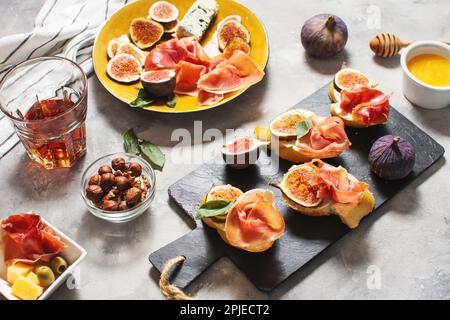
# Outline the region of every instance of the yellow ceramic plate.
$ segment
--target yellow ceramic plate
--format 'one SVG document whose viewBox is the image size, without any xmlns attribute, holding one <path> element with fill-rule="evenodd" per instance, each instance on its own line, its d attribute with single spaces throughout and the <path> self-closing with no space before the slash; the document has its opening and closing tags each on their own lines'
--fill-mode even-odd
<svg viewBox="0 0 450 320">
<path fill-rule="evenodd" d="M 141 17 L 147 17 L 150 6 L 157 0 L 139 0 L 128 4 L 116 12 L 105 22 L 96 39 L 93 50 L 93 57 L 94 67 L 97 77 L 106 89 L 113 95 L 120 100 L 128 104 L 136 98 L 138 90 L 142 87 L 140 83 L 124 84 L 114 81 L 107 76 L 106 69 L 108 61 L 107 52 L 107 48 L 109 41 L 122 35 L 129 33 L 129 25 L 134 18 Z M 209 28 L 207 33 L 202 40 L 202 45 L 206 48 L 213 38 L 218 22 L 227 16 L 236 14 L 242 16 L 242 22 L 250 33 L 251 40 L 250 44 L 251 48 L 251 57 L 263 68 L 265 67 L 268 59 L 268 40 L 264 27 L 255 14 L 237 2 L 230 0 L 217 0 L 219 8 L 217 16 Z M 227 94 L 224 99 L 215 105 L 202 107 L 198 106 L 198 102 L 196 97 L 186 96 L 178 96 L 176 107 L 172 108 L 165 106 L 151 106 L 144 109 L 160 112 L 169 113 L 178 113 L 200 111 L 219 106 L 233 99 L 249 88 L 247 88 Z M 195 0 L 169 0 L 169 2 L 175 5 L 179 10 L 180 14 L 179 19 L 181 19 L 194 1 Z"/>
</svg>

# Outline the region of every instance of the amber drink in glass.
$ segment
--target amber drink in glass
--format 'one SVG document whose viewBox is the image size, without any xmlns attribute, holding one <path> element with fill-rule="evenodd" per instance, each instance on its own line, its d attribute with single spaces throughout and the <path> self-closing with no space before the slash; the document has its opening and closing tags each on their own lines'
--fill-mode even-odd
<svg viewBox="0 0 450 320">
<path fill-rule="evenodd" d="M 11 121 L 17 134 L 30 157 L 38 162 L 47 169 L 72 166 L 76 161 L 86 153 L 86 131 L 85 122 L 87 110 L 87 79 L 81 68 L 75 63 L 67 59 L 58 57 L 44 57 L 27 61 L 15 67 L 5 76 L 0 85 L 0 107 L 3 112 Z"/>
</svg>

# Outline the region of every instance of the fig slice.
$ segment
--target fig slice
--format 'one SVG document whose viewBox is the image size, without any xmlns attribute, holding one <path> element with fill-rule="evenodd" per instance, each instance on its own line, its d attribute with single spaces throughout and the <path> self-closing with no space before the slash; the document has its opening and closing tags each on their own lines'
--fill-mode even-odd
<svg viewBox="0 0 450 320">
<path fill-rule="evenodd" d="M 212 187 L 202 200 L 202 204 L 208 201 L 217 200 L 234 201 L 243 195 L 243 191 L 229 184 L 225 185 L 219 185 Z M 213 228 L 223 231 L 225 230 L 225 225 L 226 213 L 225 215 L 210 217 L 206 217 L 202 219 L 204 223 Z"/>
<path fill-rule="evenodd" d="M 217 32 L 217 36 L 220 50 L 224 50 L 228 43 L 235 38 L 240 38 L 244 40 L 244 42 L 249 43 L 250 41 L 250 34 L 243 24 L 235 20 L 230 20 L 223 23 L 220 28 Z"/>
<path fill-rule="evenodd" d="M 218 200 L 233 201 L 240 197 L 243 193 L 240 189 L 233 186 L 229 184 L 225 185 L 220 185 L 212 187 L 206 196 L 206 201 Z"/>
<path fill-rule="evenodd" d="M 131 55 L 137 59 L 140 63 L 142 67 L 143 66 L 145 62 L 146 56 L 138 47 L 131 43 L 120 43 L 117 49 L 116 54 L 120 54 L 125 53 Z"/>
<path fill-rule="evenodd" d="M 147 71 L 142 73 L 141 78 L 141 82 L 145 91 L 149 94 L 154 97 L 163 97 L 168 96 L 172 94 L 175 88 L 176 82 L 176 74 L 174 70 L 166 69 L 161 70 Z"/>
<path fill-rule="evenodd" d="M 287 173 L 285 173 L 282 180 L 277 186 L 289 200 L 304 207 L 316 207 L 323 201 L 318 195 L 318 188 L 311 185 L 310 182 L 313 178 L 315 173 L 313 168 L 307 165 L 301 164 L 303 165 L 295 165 L 290 168 Z"/>
<path fill-rule="evenodd" d="M 129 43 L 130 41 L 127 35 L 126 36 L 125 34 L 121 36 L 112 40 L 108 43 L 107 53 L 109 58 L 113 58 L 117 53 L 118 46 L 122 43 Z"/>
<path fill-rule="evenodd" d="M 237 37 L 233 39 L 228 43 L 223 51 L 223 57 L 227 58 L 227 59 L 231 57 L 236 50 L 239 50 L 243 52 L 248 55 L 250 54 L 250 45 L 241 38 Z"/>
<path fill-rule="evenodd" d="M 149 17 L 154 20 L 161 23 L 167 23 L 173 21 L 177 19 L 179 15 L 179 11 L 178 10 L 175 6 L 168 2 L 164 1 L 157 1 L 150 7 L 149 12 Z"/>
<path fill-rule="evenodd" d="M 357 70 L 349 68 L 343 68 L 335 74 L 334 79 L 334 84 L 339 91 L 344 90 L 350 90 L 356 87 L 360 86 L 364 86 L 371 87 L 373 82 L 363 73 Z"/>
<path fill-rule="evenodd" d="M 146 49 L 152 46 L 161 39 L 164 33 L 164 27 L 159 23 L 155 21 L 144 18 L 136 18 L 131 22 L 130 27 L 130 35 L 133 42 L 141 49 Z"/>
<path fill-rule="evenodd" d="M 313 112 L 303 109 L 294 109 L 283 113 L 275 118 L 270 124 L 270 130 L 271 134 L 281 139 L 285 139 L 294 138 L 297 136 L 296 131 L 297 123 L 301 120 L 306 118 L 310 118 L 314 116 Z"/>
<path fill-rule="evenodd" d="M 107 64 L 107 74 L 113 79 L 120 82 L 127 83 L 135 81 L 139 79 L 142 70 L 140 62 L 136 58 L 131 55 L 123 53 L 115 55 Z"/>
<path fill-rule="evenodd" d="M 229 15 L 222 19 L 218 24 L 216 30 L 217 28 L 217 31 L 221 28 L 223 24 L 227 22 L 232 20 L 241 23 L 242 21 L 242 19 L 240 15 Z"/>
</svg>

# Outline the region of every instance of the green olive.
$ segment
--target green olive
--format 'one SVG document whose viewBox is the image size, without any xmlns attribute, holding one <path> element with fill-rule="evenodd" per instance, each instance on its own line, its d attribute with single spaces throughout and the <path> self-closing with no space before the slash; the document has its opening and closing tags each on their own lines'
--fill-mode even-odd
<svg viewBox="0 0 450 320">
<path fill-rule="evenodd" d="M 35 272 L 38 278 L 39 284 L 44 287 L 49 287 L 55 280 L 55 276 L 53 272 L 50 267 L 43 265 L 42 265 L 35 268 Z"/>
<path fill-rule="evenodd" d="M 63 258 L 60 256 L 56 256 L 58 257 L 53 258 L 50 264 L 51 267 L 54 272 L 58 275 L 60 275 L 67 269 L 68 265 L 67 261 Z"/>
</svg>

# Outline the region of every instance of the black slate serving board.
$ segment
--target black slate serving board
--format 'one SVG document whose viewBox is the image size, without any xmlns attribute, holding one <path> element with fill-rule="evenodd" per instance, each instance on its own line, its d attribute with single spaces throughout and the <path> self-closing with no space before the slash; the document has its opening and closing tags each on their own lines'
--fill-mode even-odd
<svg viewBox="0 0 450 320">
<path fill-rule="evenodd" d="M 160 271 L 167 260 L 175 256 L 181 255 L 187 258 L 174 276 L 173 283 L 183 289 L 187 286 L 220 257 L 227 256 L 243 271 L 256 287 L 263 291 L 270 291 L 326 248 L 351 231 L 336 216 L 315 218 L 302 215 L 288 208 L 281 199 L 281 192 L 268 183 L 280 181 L 282 176 L 292 164 L 288 161 L 280 160 L 279 166 L 268 161 L 269 157 L 263 151 L 256 165 L 243 170 L 235 170 L 227 167 L 220 156 L 203 165 L 175 183 L 168 190 L 170 197 L 193 219 L 202 197 L 206 194 L 213 185 L 231 184 L 245 191 L 255 188 L 267 188 L 273 191 L 276 197 L 276 207 L 284 216 L 286 224 L 285 234 L 266 252 L 255 254 L 236 249 L 225 244 L 214 230 L 197 221 L 197 228 L 181 238 L 154 252 L 149 257 L 150 262 Z M 379 207 L 438 160 L 444 153 L 444 148 L 392 107 L 388 124 L 364 129 L 345 128 L 353 147 L 337 158 L 325 160 L 330 164 L 343 166 L 358 179 L 367 182 L 376 199 L 376 207 L 372 215 L 376 215 Z M 416 149 L 416 162 L 412 173 L 404 180 L 389 182 L 378 178 L 370 172 L 367 160 L 369 149 L 376 139 L 387 134 L 399 135 L 410 141 Z M 307 108 L 319 115 L 328 115 L 330 104 L 328 96 L 328 84 L 293 107 Z"/>
</svg>

